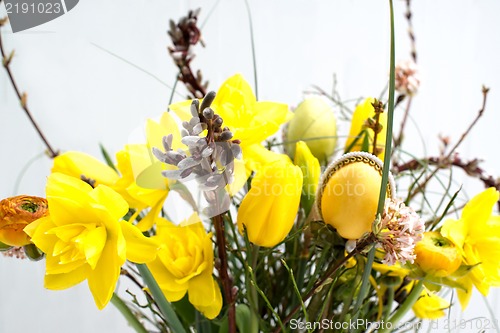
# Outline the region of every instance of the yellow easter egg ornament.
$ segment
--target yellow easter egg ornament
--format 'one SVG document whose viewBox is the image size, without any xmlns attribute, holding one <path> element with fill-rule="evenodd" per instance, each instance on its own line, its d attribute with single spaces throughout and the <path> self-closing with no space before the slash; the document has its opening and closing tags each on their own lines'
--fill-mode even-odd
<svg viewBox="0 0 500 333">
<path fill-rule="evenodd" d="M 374 155 L 364 152 L 352 152 L 342 156 L 328 166 L 324 174 L 317 192 L 317 208 L 325 223 L 333 226 L 342 237 L 348 239 L 358 239 L 365 233 L 371 231 L 373 222 L 376 217 L 382 176 L 383 162 Z M 386 198 L 394 197 L 395 186 L 393 177 L 390 173 L 387 187 Z"/>
</svg>

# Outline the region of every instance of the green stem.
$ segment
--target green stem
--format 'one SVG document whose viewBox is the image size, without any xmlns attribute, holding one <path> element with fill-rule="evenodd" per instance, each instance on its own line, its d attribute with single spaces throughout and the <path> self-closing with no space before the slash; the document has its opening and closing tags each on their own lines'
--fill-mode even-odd
<svg viewBox="0 0 500 333">
<path fill-rule="evenodd" d="M 358 310 L 359 310 L 363 302 L 366 298 L 368 292 L 369 278 L 371 273 L 375 255 L 375 247 L 373 246 L 370 250 L 367 257 L 367 263 L 366 261 L 364 272 L 363 270 L 362 282 L 353 313 L 354 313 L 353 318 L 356 318 L 360 314 Z"/>
<path fill-rule="evenodd" d="M 136 264 L 141 276 L 146 284 L 161 312 L 164 316 L 168 324 L 172 330 L 172 332 L 179 333 L 186 333 L 186 332 L 182 324 L 178 318 L 170 303 L 168 302 L 160 288 L 149 269 L 145 264 Z"/>
<path fill-rule="evenodd" d="M 391 41 L 390 50 L 390 69 L 389 88 L 388 111 L 387 129 L 386 138 L 385 154 L 383 169 L 382 179 L 379 197 L 377 213 L 380 215 L 383 213 L 387 186 L 389 174 L 390 162 L 390 158 L 392 149 L 394 108 L 395 74 L 395 47 L 394 24 L 394 17 L 392 0 L 389 0 L 390 8 Z"/>
<path fill-rule="evenodd" d="M 409 311 L 419 298 L 424 287 L 423 280 L 419 280 L 414 286 L 412 290 L 405 300 L 396 311 L 384 324 L 383 328 L 378 333 L 384 333 L 391 332 L 395 328 L 396 328 L 399 322 L 408 311 Z"/>
<path fill-rule="evenodd" d="M 392 286 L 388 286 L 387 291 L 387 303 L 385 307 L 386 307 L 384 315 L 384 320 L 387 321 L 391 313 L 394 300 L 395 294 L 394 286 L 390 285 Z"/>
<path fill-rule="evenodd" d="M 125 318 L 131 327 L 135 329 L 136 332 L 141 333 L 147 333 L 147 331 L 142 324 L 133 313 L 130 309 L 116 293 L 113 293 L 113 295 L 111 299 L 111 303 L 116 307 Z"/>
<path fill-rule="evenodd" d="M 254 35 L 252 17 L 248 0 L 244 0 L 245 2 L 246 7 L 248 16 L 250 32 L 250 37 L 252 54 L 253 68 L 254 76 L 255 94 L 257 101 L 258 99 L 258 87 L 257 70 L 256 57 L 255 46 Z"/>
<path fill-rule="evenodd" d="M 258 300 L 258 293 L 255 284 L 251 280 L 250 276 L 250 272 L 248 272 L 249 275 L 247 281 L 247 287 L 249 291 L 249 297 L 251 308 L 251 326 L 248 331 L 254 333 L 259 331 L 259 320 L 260 316 L 258 312 L 259 311 Z M 255 270 L 257 266 L 257 262 L 259 253 L 259 246 L 252 244 L 251 257 L 251 266 L 252 270 Z"/>
</svg>

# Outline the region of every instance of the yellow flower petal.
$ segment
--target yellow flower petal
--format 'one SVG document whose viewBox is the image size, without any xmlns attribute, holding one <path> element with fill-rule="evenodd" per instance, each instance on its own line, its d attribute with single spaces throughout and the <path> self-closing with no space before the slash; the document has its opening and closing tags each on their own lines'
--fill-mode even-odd
<svg viewBox="0 0 500 333">
<path fill-rule="evenodd" d="M 126 221 L 121 221 L 120 223 L 126 243 L 127 249 L 127 259 L 135 263 L 144 263 L 149 262 L 155 259 L 157 251 L 159 246 L 157 242 L 152 238 L 145 237 L 136 226 L 133 225 Z"/>
<path fill-rule="evenodd" d="M 86 279 L 91 268 L 87 265 L 84 265 L 80 267 L 67 273 L 61 274 L 49 274 L 45 275 L 44 282 L 44 287 L 51 290 L 62 290 L 67 289 L 76 285 L 80 283 Z"/>
<path fill-rule="evenodd" d="M 90 155 L 76 151 L 69 151 L 54 158 L 54 164 L 52 169 L 52 173 L 60 173 L 80 179 L 82 175 L 88 178 L 96 181 L 96 185 L 100 184 L 111 185 L 117 181 L 119 177 L 113 169 Z"/>
<path fill-rule="evenodd" d="M 363 103 L 358 105 L 353 113 L 349 135 L 345 145 L 346 149 L 352 145 L 353 147 L 349 151 L 362 151 L 363 138 L 358 137 L 360 133 L 365 127 L 365 123 L 367 119 L 375 116 L 375 111 L 371 103 L 375 102 L 373 98 L 367 98 Z M 385 148 L 385 144 L 387 128 L 387 111 L 380 114 L 379 122 L 382 126 L 382 130 L 377 136 L 377 148 Z M 373 153 L 373 147 L 374 133 L 372 129 L 367 129 L 369 143 L 368 152 Z M 384 160 L 385 153 L 383 152 L 377 156 L 382 160 Z M 353 144 L 355 140 L 357 140 L 355 144 Z"/>
<path fill-rule="evenodd" d="M 212 276 L 211 272 L 206 271 L 205 273 L 190 280 L 188 292 L 190 303 L 201 312 L 209 319 L 215 318 L 219 313 L 222 307 L 222 299 L 220 289 L 216 282 Z"/>
<path fill-rule="evenodd" d="M 272 247 L 282 241 L 290 231 L 293 226 L 300 201 L 302 186 L 302 173 L 299 167 L 295 166 L 289 162 L 277 161 L 266 166 L 254 177 L 250 190 L 243 200 L 238 211 L 238 227 L 241 234 L 245 227 L 249 238 L 251 242 L 261 246 Z"/>
<path fill-rule="evenodd" d="M 88 276 L 88 284 L 96 304 L 99 309 L 103 309 L 109 302 L 115 289 L 120 273 L 120 267 L 124 264 L 125 260 L 121 259 L 118 255 L 116 249 L 116 244 L 108 241 L 102 251 L 101 256 L 94 270 L 91 270 Z"/>
<path fill-rule="evenodd" d="M 414 312 L 416 317 L 422 319 L 437 319 L 443 317 L 445 314 L 445 310 L 451 306 L 447 301 L 435 294 L 427 290 L 423 290 L 420 297 L 417 301 L 412 308 Z"/>
<path fill-rule="evenodd" d="M 88 262 L 92 269 L 95 269 L 96 264 L 100 257 L 102 251 L 106 242 L 106 229 L 103 227 L 98 227 L 88 232 L 85 239 L 84 250 L 87 262 Z"/>
</svg>

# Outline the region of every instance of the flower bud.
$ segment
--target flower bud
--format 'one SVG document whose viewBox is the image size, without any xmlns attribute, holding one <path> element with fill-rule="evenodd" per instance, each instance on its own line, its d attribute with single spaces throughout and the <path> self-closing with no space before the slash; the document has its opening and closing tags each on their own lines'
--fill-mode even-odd
<svg viewBox="0 0 500 333">
<path fill-rule="evenodd" d="M 415 247 L 415 251 L 416 257 L 415 261 L 420 268 L 426 273 L 436 277 L 445 277 L 450 275 L 456 271 L 460 266 L 462 262 L 462 258 L 458 249 L 451 240 L 441 235 L 441 233 L 437 231 L 430 231 L 424 233 L 422 240 L 417 243 Z"/>
<path fill-rule="evenodd" d="M 333 153 L 335 149 L 337 141 L 336 119 L 332 109 L 324 99 L 319 97 L 312 97 L 305 100 L 295 109 L 293 117 L 289 123 L 286 135 L 286 141 L 289 142 L 286 148 L 289 155 L 293 158 L 295 154 L 295 143 L 298 141 L 304 141 L 307 145 L 314 156 L 318 159 L 321 164 L 326 164 L 328 159 Z"/>
<path fill-rule="evenodd" d="M 301 200 L 307 216 L 308 215 L 314 203 L 321 171 L 318 159 L 313 156 L 305 142 L 299 140 L 296 145 L 294 164 L 301 168 L 303 176 L 303 184 Z"/>
<path fill-rule="evenodd" d="M 238 213 L 238 228 L 241 234 L 246 229 L 249 241 L 257 245 L 267 247 L 273 247 L 285 239 L 293 226 L 299 206 L 302 186 L 302 173 L 299 167 L 295 166 L 288 161 L 278 160 L 262 167 L 253 179 L 251 185 L 251 189 L 244 198 L 240 206 Z"/>
<path fill-rule="evenodd" d="M 317 196 L 317 208 L 322 217 L 324 222 L 336 228 L 339 235 L 347 239 L 359 239 L 363 234 L 372 231 L 372 224 L 376 218 L 382 175 L 383 163 L 376 156 L 363 152 L 347 153 L 331 164 L 324 173 Z M 386 198 L 394 198 L 394 181 L 390 173 L 389 182 L 387 187 Z"/>
<path fill-rule="evenodd" d="M 375 110 L 372 104 L 375 100 L 372 98 L 367 98 L 363 103 L 358 105 L 353 113 L 349 135 L 345 145 L 346 152 L 360 151 L 373 152 L 374 136 L 374 130 L 375 126 L 378 131 L 376 143 L 377 151 L 381 151 L 376 155 L 382 160 L 384 160 L 384 152 L 387 128 L 387 112 L 380 112 L 379 125 L 375 125 L 374 121 L 368 119 L 375 117 Z M 370 123 L 372 128 L 369 127 Z"/>
<path fill-rule="evenodd" d="M 47 202 L 44 198 L 22 195 L 18 196 L 12 197 L 0 201 L 0 242 L 12 246 L 22 246 L 30 243 L 30 238 L 23 230 L 27 225 L 36 220 L 49 214 Z"/>
</svg>

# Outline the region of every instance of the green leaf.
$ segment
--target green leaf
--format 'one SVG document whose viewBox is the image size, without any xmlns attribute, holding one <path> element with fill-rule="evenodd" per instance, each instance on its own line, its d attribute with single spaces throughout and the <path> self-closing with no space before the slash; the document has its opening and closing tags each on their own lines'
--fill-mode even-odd
<svg viewBox="0 0 500 333">
<path fill-rule="evenodd" d="M 0 251 L 6 251 L 10 249 L 11 247 L 12 249 L 12 246 L 5 244 L 1 242 L 0 243 Z"/>
<path fill-rule="evenodd" d="M 134 328 L 136 332 L 141 333 L 147 333 L 147 331 L 142 324 L 135 315 L 120 297 L 115 293 L 113 293 L 113 295 L 111 299 L 111 303 L 116 307 L 125 318 L 126 319 L 130 326 Z"/>
<path fill-rule="evenodd" d="M 118 171 L 116 167 L 113 162 L 112 158 L 110 156 L 107 151 L 102 144 L 99 144 L 100 149 L 103 156 L 108 166 L 115 170 L 118 174 Z"/>
<path fill-rule="evenodd" d="M 176 313 L 173 309 L 172 306 L 165 297 L 159 286 L 153 276 L 148 267 L 144 264 L 136 264 L 141 276 L 149 289 L 151 293 L 153 298 L 157 304 L 167 323 L 170 327 L 174 333 L 186 333 L 186 332 Z"/>
<path fill-rule="evenodd" d="M 369 148 L 370 150 L 369 136 L 368 131 L 365 129 L 363 133 L 363 139 L 361 149 L 361 151 L 370 153 Z"/>
<path fill-rule="evenodd" d="M 175 311 L 181 318 L 184 322 L 191 326 L 191 325 L 195 323 L 196 317 L 196 311 L 193 305 L 189 302 L 188 295 L 186 294 L 181 300 L 176 302 L 172 303 L 173 308 L 174 307 Z"/>
<path fill-rule="evenodd" d="M 34 261 L 38 261 L 44 258 L 44 253 L 40 250 L 33 244 L 29 244 L 24 246 L 24 250 L 26 255 L 29 259 Z"/>
</svg>

